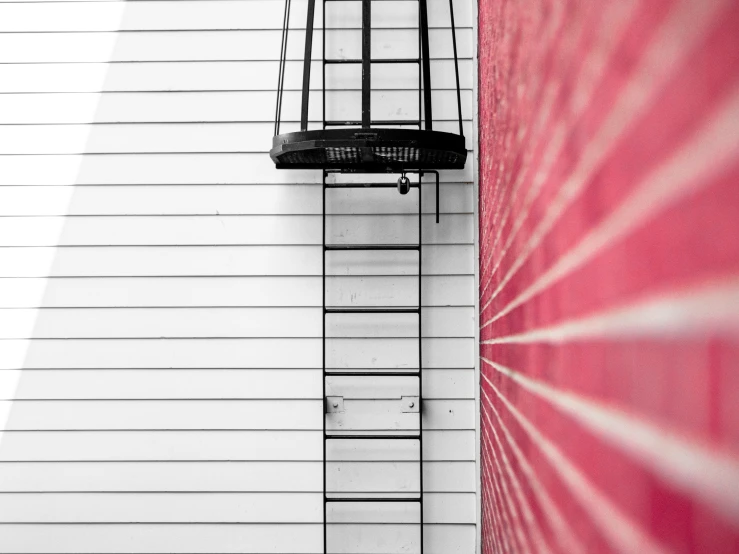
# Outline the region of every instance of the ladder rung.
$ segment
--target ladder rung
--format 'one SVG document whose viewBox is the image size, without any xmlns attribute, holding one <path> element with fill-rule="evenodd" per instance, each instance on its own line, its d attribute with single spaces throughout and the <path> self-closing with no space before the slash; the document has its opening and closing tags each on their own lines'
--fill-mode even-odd
<svg viewBox="0 0 739 554">
<path fill-rule="evenodd" d="M 413 126 L 422 124 L 417 120 L 373 120 L 370 125 L 390 125 Z M 325 126 L 354 126 L 358 127 L 363 125 L 361 121 L 325 121 Z"/>
<path fill-rule="evenodd" d="M 379 371 L 325 371 L 325 377 L 340 376 L 369 376 L 376 377 L 389 376 L 420 377 L 420 372 L 404 371 L 383 372 Z"/>
<path fill-rule="evenodd" d="M 386 59 L 371 59 L 369 63 L 380 64 L 403 64 L 420 63 L 420 59 L 416 58 L 395 58 L 397 59 L 388 58 Z M 322 61 L 326 64 L 360 64 L 364 61 L 361 59 L 326 59 Z"/>
<path fill-rule="evenodd" d="M 411 244 L 390 244 L 380 245 L 358 244 L 356 245 L 325 245 L 325 249 L 328 251 L 352 251 L 356 250 L 361 251 L 377 251 L 392 250 L 415 251 L 420 250 L 420 246 Z"/>
<path fill-rule="evenodd" d="M 392 440 L 420 440 L 420 435 L 360 435 L 336 435 L 326 434 L 324 439 L 336 439 L 355 440 L 359 439 L 364 440 L 383 440 L 387 439 Z"/>
<path fill-rule="evenodd" d="M 397 308 L 393 307 L 378 308 L 372 307 L 353 307 L 351 308 L 324 308 L 325 313 L 349 314 L 360 313 L 420 313 L 420 308 L 400 307 Z"/>
<path fill-rule="evenodd" d="M 421 497 L 409 497 L 405 498 L 395 497 L 357 497 L 353 498 L 345 497 L 325 497 L 325 502 L 355 502 L 359 503 L 372 502 L 421 502 Z"/>
<path fill-rule="evenodd" d="M 352 183 L 348 184 L 327 184 L 325 188 L 336 189 L 341 189 L 364 188 L 389 188 L 396 189 L 398 184 L 392 183 L 378 183 L 374 184 L 368 183 Z M 418 188 L 418 184 L 411 183 L 411 188 Z"/>
</svg>

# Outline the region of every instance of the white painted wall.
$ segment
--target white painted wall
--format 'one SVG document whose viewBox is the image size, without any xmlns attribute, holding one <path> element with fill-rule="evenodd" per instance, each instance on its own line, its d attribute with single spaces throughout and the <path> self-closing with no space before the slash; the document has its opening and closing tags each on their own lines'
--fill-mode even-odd
<svg viewBox="0 0 739 554">
<path fill-rule="evenodd" d="M 276 171 L 269 157 L 283 3 L 279 0 L 92 1 L 0 2 L 0 426 L 0 552 L 185 552 L 318 553 L 321 549 L 321 199 L 320 172 Z M 475 322 L 473 165 L 472 151 L 465 171 L 442 173 L 442 224 L 433 224 L 433 187 L 424 189 L 424 301 L 426 550 L 427 554 L 471 554 L 475 549 Z M 327 295 L 330 304 L 401 305 L 415 302 L 415 253 L 332 253 Z M 417 192 L 402 198 L 392 190 L 355 190 L 329 192 L 329 231 L 335 242 L 414 242 Z M 411 368 L 415 363 L 415 315 L 329 318 L 331 364 Z M 345 492 L 418 491 L 414 445 L 375 443 L 366 446 L 331 444 L 328 484 Z M 415 552 L 418 548 L 417 508 L 402 506 L 348 505 L 331 512 L 330 548 L 355 554 Z M 329 425 L 400 428 L 414 421 L 398 413 L 396 397 L 414 392 L 415 379 L 343 379 L 330 382 L 329 391 L 346 397 L 346 413 Z M 439 129 L 454 130 L 456 112 L 446 0 L 430 0 L 435 112 Z M 377 57 L 414 55 L 417 35 L 405 23 L 416 2 L 375 2 L 373 39 Z M 373 117 L 414 115 L 416 76 L 392 65 L 375 71 Z M 467 135 L 473 110 L 473 2 L 455 1 Z M 338 3 L 334 25 L 351 29 L 327 33 L 329 55 L 359 57 L 358 8 Z M 331 76 L 330 117 L 355 117 L 360 81 L 349 71 Z M 295 128 L 303 34 L 295 30 L 290 43 L 284 132 Z M 305 0 L 293 0 L 295 26 L 303 25 Z M 312 99 L 312 119 L 320 118 L 320 96 Z M 314 84 L 320 83 L 320 65 L 314 64 Z"/>
</svg>

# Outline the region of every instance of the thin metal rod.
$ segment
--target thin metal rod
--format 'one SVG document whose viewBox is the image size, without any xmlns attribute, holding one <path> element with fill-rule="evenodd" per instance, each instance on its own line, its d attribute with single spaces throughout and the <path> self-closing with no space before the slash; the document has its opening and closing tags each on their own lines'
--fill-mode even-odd
<svg viewBox="0 0 739 554">
<path fill-rule="evenodd" d="M 284 88 L 284 75 L 286 63 L 287 47 L 289 28 L 290 8 L 291 0 L 285 0 L 285 9 L 283 17 L 283 28 L 281 44 L 280 62 L 278 72 L 278 80 L 276 106 L 274 136 L 278 135 L 280 127 L 282 101 Z"/>
<path fill-rule="evenodd" d="M 349 435 L 336 435 L 326 434 L 325 439 L 364 440 L 420 440 L 420 435 L 363 435 L 359 434 Z"/>
<path fill-rule="evenodd" d="M 326 129 L 326 97 L 327 93 L 326 88 L 326 0 L 323 0 L 322 7 L 322 58 L 324 62 L 322 65 L 322 109 L 323 129 Z"/>
<path fill-rule="evenodd" d="M 418 245 L 404 244 L 386 244 L 384 245 L 325 245 L 324 248 L 328 251 L 407 251 L 414 251 L 418 250 Z"/>
<path fill-rule="evenodd" d="M 370 125 L 390 125 L 409 126 L 413 126 L 418 125 L 418 121 L 414 120 L 372 120 Z M 363 121 L 327 121 L 326 124 L 328 126 L 359 126 L 363 125 Z"/>
<path fill-rule="evenodd" d="M 423 373 L 422 350 L 422 264 L 422 245 L 423 241 L 422 228 L 422 184 L 423 172 L 419 172 L 418 201 L 418 242 L 419 248 L 418 271 L 418 353 L 419 391 L 419 409 L 418 413 L 419 429 L 419 491 L 420 513 L 420 554 L 424 553 L 424 513 L 423 496 L 424 492 L 423 481 L 423 414 L 424 407 L 423 396 Z M 420 1 L 425 4 L 425 0 Z"/>
<path fill-rule="evenodd" d="M 423 66 L 419 65 L 418 70 L 418 117 L 417 124 L 420 131 L 422 127 L 422 67 Z M 421 23 L 420 5 L 419 3 L 418 22 L 418 49 L 419 61 L 422 54 Z"/>
<path fill-rule="evenodd" d="M 464 136 L 462 117 L 460 82 L 458 60 L 456 35 L 454 13 L 453 0 L 449 0 L 451 28 L 452 36 L 454 59 L 456 81 L 459 127 L 459 132 L 460 136 Z M 437 224 L 438 222 L 438 215 L 437 217 Z"/>
<path fill-rule="evenodd" d="M 326 303 L 326 250 L 322 249 L 322 304 L 323 308 L 322 317 L 322 386 L 323 430 L 324 438 L 327 432 L 326 423 L 326 319 L 325 315 Z M 325 438 L 323 441 L 323 494 L 324 498 L 323 507 L 323 547 L 324 553 L 328 553 L 327 546 L 327 506 L 326 502 L 327 482 L 327 447 Z M 322 239 L 324 246 L 326 242 L 326 172 L 323 170 L 322 205 Z"/>
<path fill-rule="evenodd" d="M 362 128 L 369 128 L 371 125 L 371 10 L 372 0 L 362 0 Z"/>
<path fill-rule="evenodd" d="M 419 313 L 420 308 L 412 308 L 324 308 L 325 313 L 330 314 L 357 314 L 361 313 L 378 314 L 388 314 L 392 313 L 394 314 Z"/>
<path fill-rule="evenodd" d="M 431 90 L 430 67 L 429 42 L 428 15 L 427 4 L 427 0 L 419 0 L 420 20 L 420 28 L 422 53 L 423 86 L 425 117 L 425 130 L 432 130 L 433 123 Z"/>
<path fill-rule="evenodd" d="M 352 498 L 344 497 L 327 497 L 325 502 L 355 503 L 373 503 L 418 502 L 422 503 L 422 499 L 418 497 L 409 497 L 405 498 L 401 497 L 380 498 L 376 497 L 356 497 Z"/>
<path fill-rule="evenodd" d="M 368 376 L 377 377 L 388 376 L 393 377 L 397 376 L 408 377 L 417 377 L 421 374 L 419 372 L 405 371 L 383 371 L 380 370 L 376 371 L 327 371 L 325 375 L 330 377 L 337 376 L 341 377 L 348 376 Z"/>
<path fill-rule="evenodd" d="M 415 64 L 420 63 L 420 59 L 416 58 L 378 58 L 369 60 L 371 64 Z M 361 59 L 328 59 L 324 60 L 324 64 L 359 64 L 364 63 L 365 60 Z"/>
<path fill-rule="evenodd" d="M 302 94 L 301 123 L 301 130 L 306 132 L 308 125 L 308 112 L 309 102 L 312 49 L 313 34 L 315 10 L 315 0 L 308 0 L 307 18 L 306 25 L 306 36 L 304 58 Z"/>
</svg>

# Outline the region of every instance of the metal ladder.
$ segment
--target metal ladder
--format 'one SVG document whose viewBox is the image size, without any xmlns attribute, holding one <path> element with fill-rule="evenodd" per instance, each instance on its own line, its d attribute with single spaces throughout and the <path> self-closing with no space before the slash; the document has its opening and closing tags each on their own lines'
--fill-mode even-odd
<svg viewBox="0 0 739 554">
<path fill-rule="evenodd" d="M 322 223 L 322 305 L 323 309 L 322 350 L 322 376 L 324 407 L 323 430 L 323 533 L 324 553 L 328 554 L 328 503 L 419 503 L 419 515 L 420 554 L 423 554 L 423 424 L 422 420 L 423 404 L 422 397 L 423 375 L 422 352 L 422 204 L 422 171 L 418 171 L 418 183 L 412 183 L 411 188 L 418 188 L 418 244 L 331 244 L 326 241 L 326 221 L 327 215 L 326 202 L 327 191 L 334 189 L 367 188 L 366 184 L 331 184 L 326 182 L 331 170 L 323 170 Z M 412 497 L 386 496 L 382 497 L 374 496 L 365 497 L 330 495 L 327 489 L 327 442 L 338 440 L 400 440 L 417 442 L 418 448 L 419 494 Z M 327 367 L 327 352 L 326 320 L 329 315 L 358 314 L 376 314 L 380 313 L 397 314 L 418 314 L 418 371 L 373 370 L 361 368 L 346 370 Z M 331 252 L 344 252 L 348 251 L 416 251 L 418 259 L 418 301 L 416 306 L 386 307 L 326 306 L 326 280 L 327 254 Z M 368 434 L 327 432 L 327 419 L 335 407 L 332 400 L 327 397 L 326 382 L 327 378 L 344 376 L 367 377 L 418 377 L 418 404 L 409 406 L 418 412 L 418 429 Z M 396 184 L 375 184 L 370 187 L 395 189 Z"/>
</svg>

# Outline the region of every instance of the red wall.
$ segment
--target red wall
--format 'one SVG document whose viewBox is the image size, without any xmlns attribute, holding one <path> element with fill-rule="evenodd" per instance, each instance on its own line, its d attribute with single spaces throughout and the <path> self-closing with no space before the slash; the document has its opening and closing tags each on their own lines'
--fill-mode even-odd
<svg viewBox="0 0 739 554">
<path fill-rule="evenodd" d="M 639 553 L 660 552 L 739 552 L 739 2 L 732 0 L 518 0 L 480 0 L 480 251 L 483 552 Z"/>
</svg>

